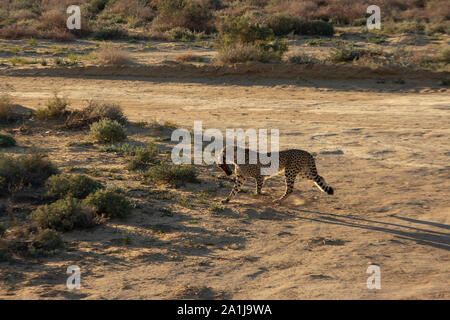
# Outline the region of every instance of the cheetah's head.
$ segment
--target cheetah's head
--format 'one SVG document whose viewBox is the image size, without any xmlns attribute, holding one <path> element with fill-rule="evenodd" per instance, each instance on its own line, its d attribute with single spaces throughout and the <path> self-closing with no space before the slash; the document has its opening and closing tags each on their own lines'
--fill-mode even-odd
<svg viewBox="0 0 450 320">
<path fill-rule="evenodd" d="M 231 176 L 232 174 L 233 173 L 228 164 L 224 163 L 222 164 L 217 164 L 218 168 L 222 170 L 227 176 Z"/>
<path fill-rule="evenodd" d="M 225 154 L 226 148 L 223 148 L 217 158 L 217 162 L 216 162 L 219 169 L 221 169 L 227 176 L 231 176 L 233 172 L 230 168 L 228 164 L 226 162 L 226 156 Z"/>
</svg>

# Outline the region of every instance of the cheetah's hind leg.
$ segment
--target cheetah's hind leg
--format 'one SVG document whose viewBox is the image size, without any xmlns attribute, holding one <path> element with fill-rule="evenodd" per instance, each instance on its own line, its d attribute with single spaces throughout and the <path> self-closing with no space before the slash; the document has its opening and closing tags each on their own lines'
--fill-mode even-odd
<svg viewBox="0 0 450 320">
<path fill-rule="evenodd" d="M 288 197 L 293 191 L 295 181 L 296 177 L 296 174 L 295 174 L 287 172 L 285 173 L 286 189 L 285 194 L 280 198 L 276 200 L 273 201 L 274 204 L 278 204 L 280 203 Z"/>
</svg>

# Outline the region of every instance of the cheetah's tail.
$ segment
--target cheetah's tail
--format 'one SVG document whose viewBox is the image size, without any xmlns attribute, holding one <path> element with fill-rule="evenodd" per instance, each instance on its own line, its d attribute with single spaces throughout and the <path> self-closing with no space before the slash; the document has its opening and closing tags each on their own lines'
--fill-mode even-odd
<svg viewBox="0 0 450 320">
<path fill-rule="evenodd" d="M 334 193 L 334 189 L 325 182 L 324 178 L 318 175 L 313 179 L 316 186 L 322 191 L 328 194 L 329 195 L 333 195 Z"/>
</svg>

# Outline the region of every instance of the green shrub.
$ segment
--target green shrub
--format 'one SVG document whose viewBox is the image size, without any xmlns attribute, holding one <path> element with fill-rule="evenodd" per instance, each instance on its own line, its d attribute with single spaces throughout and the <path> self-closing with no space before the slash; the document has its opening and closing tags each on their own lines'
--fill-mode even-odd
<svg viewBox="0 0 450 320">
<path fill-rule="evenodd" d="M 431 22 L 426 24 L 425 27 L 425 33 L 428 35 L 432 35 L 437 33 L 450 34 L 450 23 L 448 20 L 446 23 L 440 22 L 434 22 L 436 23 Z"/>
<path fill-rule="evenodd" d="M 146 147 L 135 147 L 134 151 L 127 153 L 133 157 L 131 157 L 127 166 L 127 169 L 131 170 L 135 170 L 144 168 L 149 164 L 157 162 L 158 150 L 157 146 L 153 143 L 151 143 Z"/>
<path fill-rule="evenodd" d="M 82 7 L 82 12 L 90 17 L 93 17 L 97 15 L 102 11 L 104 10 L 109 0 L 92 0 L 84 3 Z"/>
<path fill-rule="evenodd" d="M 94 207 L 97 213 L 97 214 L 101 214 L 111 218 L 122 218 L 127 216 L 131 213 L 132 207 L 131 203 L 124 195 L 119 193 L 115 191 L 107 190 L 100 190 L 90 195 L 85 199 L 84 203 L 89 206 Z"/>
<path fill-rule="evenodd" d="M 32 154 L 15 157 L 2 154 L 0 156 L 0 193 L 8 192 L 8 188 L 17 189 L 28 185 L 35 186 L 40 186 L 52 175 L 58 173 L 58 170 L 55 165 L 42 154 L 36 153 L 32 153 Z"/>
<path fill-rule="evenodd" d="M 47 108 L 41 108 L 37 109 L 36 113 L 36 117 L 40 120 L 58 119 L 59 118 L 66 114 L 66 108 L 69 104 L 68 100 L 64 98 L 58 97 L 57 92 L 55 92 L 53 98 L 48 99 Z"/>
<path fill-rule="evenodd" d="M 445 64 L 449 64 L 450 62 L 450 48 L 448 48 L 444 49 L 441 53 L 441 59 Z"/>
<path fill-rule="evenodd" d="M 89 208 L 81 203 L 80 200 L 72 197 L 66 197 L 68 198 L 58 200 L 50 205 L 44 205 L 40 206 L 30 214 L 30 219 L 41 228 L 48 229 L 53 229 L 59 231 L 69 231 L 78 228 L 84 228 L 94 226 L 96 223 L 95 213 Z"/>
<path fill-rule="evenodd" d="M 158 156 L 158 149 L 156 145 L 152 142 L 150 143 L 149 143 L 147 147 L 137 147 L 135 152 L 135 156 L 138 161 L 142 163 L 147 164 L 155 161 L 157 156 Z"/>
<path fill-rule="evenodd" d="M 281 60 L 283 54 L 287 51 L 288 47 L 285 40 L 276 39 L 273 32 L 269 27 L 251 23 L 245 18 L 229 18 L 220 28 L 219 36 L 220 40 L 220 45 L 217 59 L 221 62 L 226 63 L 230 63 L 252 61 L 268 62 L 273 60 L 277 61 Z"/>
<path fill-rule="evenodd" d="M 331 56 L 330 59 L 332 62 L 347 62 L 357 60 L 364 55 L 368 53 L 367 51 L 362 49 L 356 48 L 352 45 L 348 46 L 349 45 L 339 45 L 335 48 L 334 48 Z"/>
<path fill-rule="evenodd" d="M 195 36 L 193 32 L 186 28 L 182 27 L 176 27 L 166 31 L 166 32 L 172 40 L 192 41 L 196 40 L 195 39 Z"/>
<path fill-rule="evenodd" d="M 333 26 L 329 23 L 319 20 L 307 21 L 309 20 L 302 20 L 301 18 L 283 14 L 278 14 L 270 16 L 267 20 L 268 27 L 272 29 L 275 35 L 280 36 L 286 35 L 292 33 L 300 35 L 313 35 L 328 36 L 332 36 L 334 32 Z"/>
<path fill-rule="evenodd" d="M 211 21 L 213 16 L 211 11 L 205 2 L 192 0 L 166 0 L 157 2 L 158 12 L 158 16 L 152 21 L 152 28 L 158 31 L 166 31 L 178 27 L 183 27 L 193 31 L 211 31 L 212 29 Z"/>
<path fill-rule="evenodd" d="M 63 249 L 65 246 L 60 233 L 54 230 L 50 229 L 43 229 L 45 230 L 40 230 L 36 236 L 35 240 L 33 243 L 33 247 L 39 250 L 39 249 L 47 251 L 61 249 Z"/>
<path fill-rule="evenodd" d="M 5 134 L 1 134 L 0 132 L 0 147 L 9 147 L 14 146 L 16 145 L 16 141 L 11 135 Z"/>
<path fill-rule="evenodd" d="M 214 213 L 218 213 L 224 211 L 225 209 L 225 207 L 224 206 L 219 204 L 215 204 L 210 207 L 210 211 Z"/>
<path fill-rule="evenodd" d="M 295 34 L 302 35 L 312 35 L 331 36 L 334 34 L 334 30 L 333 26 L 329 23 L 320 20 L 306 21 L 298 20 L 295 25 Z"/>
<path fill-rule="evenodd" d="M 128 32 L 124 29 L 118 26 L 114 26 L 110 27 L 106 27 L 96 31 L 92 33 L 91 37 L 95 40 L 116 40 L 128 38 L 129 36 Z"/>
<path fill-rule="evenodd" d="M 261 43 L 272 41 L 275 39 L 273 30 L 268 27 L 263 25 L 250 23 L 247 18 L 240 17 L 236 17 L 227 19 L 223 25 L 219 26 L 219 36 L 222 48 L 237 42 L 244 43 Z"/>
<path fill-rule="evenodd" d="M 163 164 L 157 165 L 150 167 L 148 171 L 144 175 L 147 182 L 158 183 L 168 183 L 176 186 L 177 185 L 187 183 L 185 182 L 197 183 L 198 181 L 197 177 L 198 173 L 195 167 L 191 165 L 176 165 L 165 163 Z"/>
<path fill-rule="evenodd" d="M 90 134 L 92 138 L 99 142 L 104 143 L 112 143 L 121 141 L 126 139 L 125 129 L 120 123 L 114 120 L 114 121 L 108 119 L 104 119 L 99 121 L 92 124 L 90 128 Z"/>
<path fill-rule="evenodd" d="M 275 14 L 277 15 L 272 15 L 268 18 L 267 23 L 267 24 L 273 31 L 275 35 L 280 36 L 286 35 L 292 32 L 296 32 L 295 31 L 296 24 L 299 18 L 283 14 Z"/>
<path fill-rule="evenodd" d="M 352 21 L 352 25 L 355 26 L 366 26 L 367 24 L 367 18 L 357 18 Z"/>
<path fill-rule="evenodd" d="M 46 185 L 47 191 L 46 196 L 53 198 L 65 198 L 66 196 L 70 196 L 79 199 L 84 199 L 90 194 L 100 189 L 104 188 L 101 183 L 88 177 L 84 175 L 77 175 L 61 174 L 59 175 L 53 175 L 47 180 Z"/>
<path fill-rule="evenodd" d="M 21 250 L 17 253 L 27 256 L 35 257 L 50 256 L 54 255 L 60 252 L 65 246 L 60 233 L 54 230 L 48 229 L 40 229 L 35 233 L 31 234 L 31 238 L 26 250 Z"/>
<path fill-rule="evenodd" d="M 425 28 L 426 27 L 422 24 L 416 21 L 403 21 L 395 25 L 395 28 L 397 32 L 406 33 L 415 33 L 419 34 L 424 32 Z"/>
</svg>

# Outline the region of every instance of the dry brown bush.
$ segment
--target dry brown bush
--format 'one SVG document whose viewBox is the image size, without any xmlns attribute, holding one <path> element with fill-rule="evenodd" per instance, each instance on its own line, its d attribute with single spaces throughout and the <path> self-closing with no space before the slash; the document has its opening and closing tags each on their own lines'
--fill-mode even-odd
<svg viewBox="0 0 450 320">
<path fill-rule="evenodd" d="M 170 41 L 171 39 L 170 35 L 168 33 L 160 31 L 154 29 L 150 29 L 145 35 L 146 38 L 159 41 Z"/>
<path fill-rule="evenodd" d="M 259 61 L 263 58 L 264 53 L 260 46 L 255 44 L 251 44 L 236 42 L 236 43 L 221 49 L 217 55 L 217 61 L 224 64 L 233 63 L 237 63 L 251 61 Z"/>
<path fill-rule="evenodd" d="M 105 65 L 120 66 L 130 64 L 132 60 L 129 53 L 111 44 L 103 44 L 100 48 L 96 53 L 98 60 L 100 64 Z"/>
<path fill-rule="evenodd" d="M 67 29 L 66 22 L 67 18 L 65 14 L 62 12 L 58 10 L 49 10 L 51 11 L 44 12 L 41 17 L 40 20 L 41 26 L 44 30 L 61 29 Z"/>
<path fill-rule="evenodd" d="M 378 0 L 365 0 L 361 1 L 345 0 L 299 0 L 295 1 L 289 0 L 273 1 L 266 7 L 268 13 L 279 13 L 290 14 L 308 19 L 316 19 L 331 20 L 337 23 L 352 23 L 353 19 L 364 18 L 366 14 L 366 10 L 369 5 L 378 5 L 382 9 L 383 21 L 393 21 L 410 20 L 428 22 L 444 21 L 450 19 L 450 7 L 447 0 L 432 0 L 428 1 L 420 0 L 413 1 L 409 0 L 398 0 L 394 1 Z"/>
<path fill-rule="evenodd" d="M 129 16 L 136 20 L 136 22 L 143 22 L 152 20 L 156 15 L 155 11 L 150 7 L 139 1 L 120 0 L 115 2 L 111 8 L 111 12 L 115 14 L 121 15 L 126 17 Z"/>
<path fill-rule="evenodd" d="M 48 11 L 54 9 L 60 10 L 64 10 L 71 5 L 80 5 L 87 2 L 92 1 L 90 0 L 42 0 L 41 7 L 44 11 Z"/>
<path fill-rule="evenodd" d="M 73 110 L 67 118 L 65 124 L 66 127 L 72 129 L 85 127 L 89 125 L 102 119 L 116 120 L 121 124 L 126 124 L 127 119 L 123 112 L 122 108 L 116 104 L 104 103 L 100 103 L 93 101 L 89 101 L 87 106 L 80 110 Z"/>
<path fill-rule="evenodd" d="M 0 29 L 0 38 L 9 39 L 16 39 L 33 37 L 37 37 L 38 34 L 37 31 L 27 26 L 14 24 L 15 25 L 9 25 L 4 27 Z"/>
</svg>

